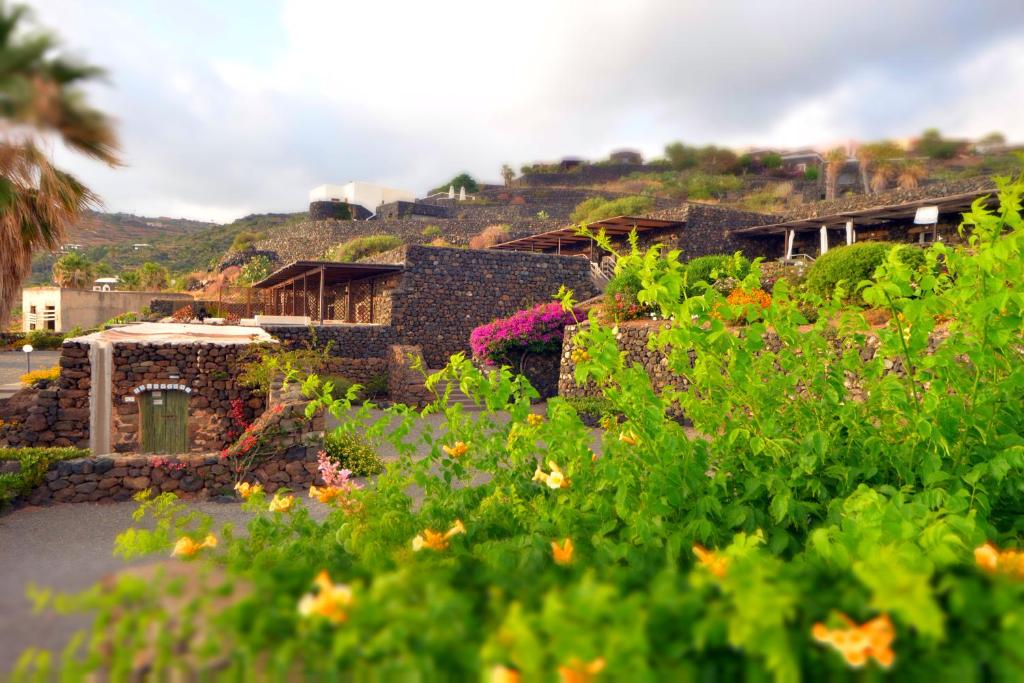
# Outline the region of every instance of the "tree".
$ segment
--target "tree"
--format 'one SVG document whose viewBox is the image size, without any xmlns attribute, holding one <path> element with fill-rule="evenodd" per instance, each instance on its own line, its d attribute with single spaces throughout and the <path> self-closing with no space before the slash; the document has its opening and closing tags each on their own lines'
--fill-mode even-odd
<svg viewBox="0 0 1024 683">
<path fill-rule="evenodd" d="M 129 270 L 122 273 L 119 277 L 121 290 L 133 291 L 141 289 L 140 280 L 140 276 L 138 270 Z"/>
<path fill-rule="evenodd" d="M 841 147 L 836 147 L 828 152 L 825 157 L 826 187 L 826 199 L 833 199 L 837 196 L 838 178 L 847 159 L 846 151 Z"/>
<path fill-rule="evenodd" d="M 139 287 L 144 291 L 156 291 L 165 289 L 169 286 L 171 278 L 168 269 L 154 262 L 144 262 L 137 271 L 139 279 Z"/>
<path fill-rule="evenodd" d="M 449 181 L 444 183 L 431 191 L 431 193 L 446 192 L 449 187 L 453 187 L 457 193 L 464 186 L 467 193 L 475 193 L 479 191 L 479 187 L 475 179 L 466 172 L 462 172 Z"/>
<path fill-rule="evenodd" d="M 695 167 L 699 161 L 699 152 L 697 148 L 685 144 L 677 141 L 666 145 L 665 150 L 665 156 L 675 171 L 680 171 L 689 169 Z"/>
<path fill-rule="evenodd" d="M 893 142 L 884 140 L 876 142 L 863 144 L 859 147 L 857 153 L 858 164 L 865 195 L 882 190 L 874 189 L 878 186 L 884 189 L 889 180 L 895 175 L 893 165 L 894 161 L 903 155 L 903 151 Z"/>
<path fill-rule="evenodd" d="M 781 168 L 783 161 L 782 156 L 776 152 L 769 152 L 763 156 L 762 161 L 764 168 L 771 170 Z"/>
<path fill-rule="evenodd" d="M 735 173 L 740 170 L 739 160 L 737 155 L 731 149 L 709 145 L 699 149 L 699 167 L 708 173 L 715 174 Z"/>
<path fill-rule="evenodd" d="M 271 262 L 267 256 L 261 254 L 249 260 L 241 269 L 238 284 L 250 285 L 260 281 L 267 277 L 271 272 Z"/>
<path fill-rule="evenodd" d="M 932 159 L 950 159 L 954 157 L 961 147 L 961 143 L 957 141 L 944 139 L 937 128 L 925 129 L 916 145 L 916 150 L 920 153 Z"/>
<path fill-rule="evenodd" d="M 503 179 L 504 183 L 507 188 L 512 186 L 515 174 L 513 169 L 508 164 L 504 164 L 501 169 L 501 175 Z"/>
<path fill-rule="evenodd" d="M 902 189 L 913 189 L 918 187 L 921 180 L 927 176 L 927 172 L 923 163 L 916 161 L 906 161 L 899 164 L 896 173 L 898 186 Z"/>
<path fill-rule="evenodd" d="M 53 165 L 45 139 L 58 138 L 71 150 L 113 166 L 119 165 L 116 138 L 111 120 L 102 112 L 90 106 L 82 86 L 103 76 L 102 70 L 71 58 L 63 53 L 56 38 L 48 32 L 27 30 L 28 8 L 0 2 L 0 116 L 4 124 L 0 147 L 0 325 L 6 322 L 22 280 L 30 273 L 32 256 L 40 250 L 56 250 L 66 239 L 67 229 L 85 208 L 97 203 L 97 197 L 75 177 Z"/>
<path fill-rule="evenodd" d="M 54 283 L 61 287 L 79 289 L 89 288 L 95 278 L 95 265 L 84 256 L 76 252 L 69 252 L 58 259 L 53 265 L 52 274 Z"/>
</svg>

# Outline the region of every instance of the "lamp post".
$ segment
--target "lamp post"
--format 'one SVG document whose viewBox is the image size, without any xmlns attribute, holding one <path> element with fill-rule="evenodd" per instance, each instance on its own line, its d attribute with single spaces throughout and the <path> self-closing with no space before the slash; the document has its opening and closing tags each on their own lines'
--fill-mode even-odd
<svg viewBox="0 0 1024 683">
<path fill-rule="evenodd" d="M 31 372 L 31 365 L 30 361 L 31 355 L 33 348 L 31 344 L 24 344 L 22 350 L 26 356 L 26 364 L 27 372 Z"/>
</svg>

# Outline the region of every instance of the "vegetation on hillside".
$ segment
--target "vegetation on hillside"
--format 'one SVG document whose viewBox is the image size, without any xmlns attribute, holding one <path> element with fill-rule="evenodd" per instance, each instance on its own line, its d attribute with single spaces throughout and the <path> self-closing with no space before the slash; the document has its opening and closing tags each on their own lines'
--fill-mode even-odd
<svg viewBox="0 0 1024 683">
<path fill-rule="evenodd" d="M 404 241 L 399 237 L 391 235 L 373 235 L 369 236 L 356 237 L 334 247 L 327 252 L 326 256 L 327 260 L 342 262 L 353 262 L 383 252 L 389 251 L 403 245 Z"/>
<path fill-rule="evenodd" d="M 650 210 L 653 205 L 653 201 L 650 197 L 642 196 L 631 196 L 612 199 L 606 199 L 602 197 L 593 197 L 582 202 L 577 205 L 570 216 L 571 221 L 576 224 L 589 224 L 593 222 L 617 216 L 642 214 Z"/>
<path fill-rule="evenodd" d="M 54 35 L 28 23 L 29 11 L 25 5 L 0 3 L 0 78 L 3 96 L 0 100 L 0 118 L 3 124 L 0 134 L 0 329 L 4 326 L 23 281 L 30 276 L 33 256 L 38 252 L 58 249 L 65 241 L 68 228 L 82 211 L 96 202 L 96 196 L 74 176 L 54 165 L 49 151 L 55 138 L 72 151 L 115 167 L 119 162 L 113 124 L 106 114 L 90 105 L 85 87 L 102 76 L 103 70 L 69 56 Z"/>
<path fill-rule="evenodd" d="M 450 188 L 454 188 L 455 192 L 459 193 L 460 189 L 464 187 L 467 193 L 475 193 L 479 191 L 479 186 L 476 180 L 466 172 L 462 172 L 454 177 L 449 181 L 442 184 L 430 190 L 429 194 L 433 194 L 447 192 Z"/>
</svg>

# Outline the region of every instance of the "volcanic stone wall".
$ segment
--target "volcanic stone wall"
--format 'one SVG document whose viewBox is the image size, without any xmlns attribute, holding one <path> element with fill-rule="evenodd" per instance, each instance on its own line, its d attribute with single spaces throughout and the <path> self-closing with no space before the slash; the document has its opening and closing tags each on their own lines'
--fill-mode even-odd
<svg viewBox="0 0 1024 683">
<path fill-rule="evenodd" d="M 685 220 L 684 226 L 671 230 L 651 231 L 640 235 L 640 245 L 646 248 L 655 243 L 663 243 L 666 249 L 679 249 L 682 253 L 681 258 L 685 261 L 701 256 L 715 254 L 729 254 L 740 250 L 747 258 L 764 257 L 773 258 L 781 255 L 780 246 L 783 240 L 777 236 L 751 236 L 736 234 L 732 231 L 741 228 L 774 223 L 774 216 L 699 203 L 690 203 L 681 208 L 652 213 L 651 216 L 671 220 Z"/>
<path fill-rule="evenodd" d="M 398 343 L 419 346 L 429 367 L 443 367 L 452 353 L 469 350 L 469 335 L 475 327 L 544 301 L 550 301 L 562 285 L 573 289 L 578 299 L 588 298 L 596 293 L 591 280 L 589 263 L 583 258 L 529 253 L 408 246 L 405 251 L 405 268 L 399 285 L 392 293 L 392 326 Z"/>
<path fill-rule="evenodd" d="M 111 445 L 116 452 L 137 451 L 140 447 L 140 395 L 134 392 L 138 387 L 169 388 L 162 384 L 189 387 L 188 445 L 191 451 L 208 451 L 220 449 L 229 443 L 228 433 L 237 429 L 229 415 L 234 401 L 239 399 L 249 420 L 263 411 L 264 401 L 249 388 L 241 386 L 238 380 L 241 364 L 250 359 L 251 347 L 246 345 L 118 343 L 113 346 L 112 381 L 112 416 L 113 430 Z"/>
<path fill-rule="evenodd" d="M 362 384 L 380 378 L 388 372 L 387 352 L 394 340 L 394 329 L 387 325 L 338 325 L 310 327 L 294 325 L 264 326 L 264 330 L 279 340 L 287 348 L 323 347 L 330 343 L 329 373 Z"/>
</svg>

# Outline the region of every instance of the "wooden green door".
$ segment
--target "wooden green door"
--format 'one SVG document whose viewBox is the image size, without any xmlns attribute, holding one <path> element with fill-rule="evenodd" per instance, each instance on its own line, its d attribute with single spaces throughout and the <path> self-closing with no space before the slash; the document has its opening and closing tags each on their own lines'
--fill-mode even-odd
<svg viewBox="0 0 1024 683">
<path fill-rule="evenodd" d="M 187 452 L 188 394 L 179 390 L 153 390 L 142 394 L 140 406 L 141 418 L 141 452 L 148 453 L 174 454 Z"/>
</svg>

